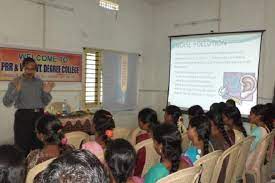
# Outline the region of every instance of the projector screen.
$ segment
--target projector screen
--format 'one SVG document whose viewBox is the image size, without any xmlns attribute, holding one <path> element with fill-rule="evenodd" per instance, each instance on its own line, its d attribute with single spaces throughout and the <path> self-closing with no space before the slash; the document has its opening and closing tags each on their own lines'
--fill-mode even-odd
<svg viewBox="0 0 275 183">
<path fill-rule="evenodd" d="M 170 73 L 168 99 L 168 105 L 176 105 L 185 110 L 194 105 L 201 105 L 204 110 L 209 110 L 210 106 L 215 102 L 225 101 L 229 99 L 233 99 L 243 115 L 248 115 L 251 109 L 257 102 L 257 97 L 258 75 L 262 35 L 262 31 L 255 31 L 251 32 L 223 33 L 213 34 L 191 35 L 170 37 L 170 51 L 171 55 L 170 62 Z"/>
</svg>

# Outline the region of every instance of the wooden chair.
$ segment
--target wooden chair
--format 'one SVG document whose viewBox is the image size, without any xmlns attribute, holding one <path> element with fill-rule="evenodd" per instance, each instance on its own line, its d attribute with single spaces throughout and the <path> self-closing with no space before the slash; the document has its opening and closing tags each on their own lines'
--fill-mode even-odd
<svg viewBox="0 0 275 183">
<path fill-rule="evenodd" d="M 236 161 L 238 157 L 241 144 L 242 143 L 238 143 L 233 145 L 225 151 L 223 152 L 218 161 L 216 165 L 210 182 L 213 183 L 217 183 L 222 169 L 223 163 L 225 163 L 227 164 L 226 168 L 226 172 L 225 176 L 224 183 L 230 183 L 235 170 L 236 165 L 237 161 Z"/>
<path fill-rule="evenodd" d="M 271 133 L 267 135 L 260 141 L 258 143 L 255 150 L 257 154 L 262 154 L 259 152 L 263 152 L 263 155 L 257 156 L 257 161 L 255 161 L 255 164 L 254 164 L 252 169 L 246 170 L 246 174 L 251 175 L 253 178 L 255 183 L 262 183 L 262 181 L 264 178 L 262 175 L 262 169 L 263 169 L 266 158 L 267 153 L 269 144 L 270 144 L 270 141 L 272 141 L 274 136 L 273 135 L 275 134 Z"/>
<path fill-rule="evenodd" d="M 38 164 L 28 171 L 30 172 L 27 173 L 26 182 L 27 183 L 33 183 L 33 181 L 36 176 L 37 175 L 48 167 L 49 164 L 55 159 L 57 158 L 52 158 L 50 159 L 39 164 Z"/>
<path fill-rule="evenodd" d="M 194 166 L 201 167 L 202 167 L 202 171 L 200 181 L 202 183 L 210 183 L 213 173 L 215 166 L 218 160 L 222 154 L 223 152 L 222 150 L 218 150 L 213 152 L 212 152 L 202 157 L 195 162 Z"/>
<path fill-rule="evenodd" d="M 65 133 L 65 137 L 66 137 L 68 141 L 68 145 L 69 144 L 76 148 L 77 149 L 79 149 L 82 141 L 88 139 L 90 137 L 87 133 L 80 131 L 75 131 L 73 132 Z"/>
<path fill-rule="evenodd" d="M 198 183 L 199 181 L 201 171 L 201 167 L 197 166 L 193 166 L 195 167 L 192 167 L 180 170 L 167 176 L 163 178 L 156 182 L 159 183 Z"/>
<path fill-rule="evenodd" d="M 248 156 L 250 151 L 251 145 L 255 138 L 256 137 L 250 136 L 248 137 L 246 137 L 242 142 L 239 153 L 237 161 L 238 163 L 235 169 L 232 180 L 231 182 L 234 183 L 241 181 L 246 182 L 245 174 L 246 162 Z"/>
<path fill-rule="evenodd" d="M 135 145 L 135 148 L 137 152 L 142 148 L 145 147 L 146 151 L 146 154 L 144 167 L 142 173 L 142 177 L 144 176 L 151 167 L 160 162 L 160 157 L 157 153 L 154 148 L 154 146 L 152 138 L 143 141 Z"/>
</svg>

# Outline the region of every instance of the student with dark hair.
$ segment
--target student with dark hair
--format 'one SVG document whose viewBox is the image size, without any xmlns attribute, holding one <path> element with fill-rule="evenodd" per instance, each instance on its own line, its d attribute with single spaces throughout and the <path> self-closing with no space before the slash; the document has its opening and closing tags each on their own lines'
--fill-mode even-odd
<svg viewBox="0 0 275 183">
<path fill-rule="evenodd" d="M 159 125 L 159 121 L 158 120 L 156 111 L 150 108 L 145 108 L 141 110 L 138 115 L 138 120 L 139 128 L 142 130 L 137 134 L 136 139 L 136 144 L 140 143 L 141 142 L 150 138 L 154 128 L 158 125 Z M 134 173 L 135 176 L 141 176 L 145 163 L 146 153 L 146 151 L 145 147 L 142 147 L 137 153 L 137 159 L 135 168 Z"/>
<path fill-rule="evenodd" d="M 211 132 L 210 141 L 215 151 L 216 150 L 225 150 L 227 149 L 234 144 L 235 140 L 234 132 L 233 134 L 231 131 L 231 133 L 225 130 L 225 126 L 222 120 L 222 115 L 216 112 L 210 111 L 206 113 L 206 116 L 209 118 L 211 126 Z"/>
<path fill-rule="evenodd" d="M 27 167 L 29 171 L 32 168 L 36 165 L 45 161 L 52 158 L 57 157 L 61 154 L 68 151 L 72 150 L 73 148 L 66 144 L 66 138 L 65 138 L 62 130 L 63 128 L 61 122 L 56 116 L 52 115 L 45 114 L 38 119 L 35 125 L 35 129 L 37 137 L 42 143 L 44 148 L 40 149 L 32 150 L 27 157 Z"/>
<path fill-rule="evenodd" d="M 222 112 L 226 105 L 225 103 L 219 103 L 206 114 L 210 121 L 211 127 L 211 134 L 210 138 L 211 146 L 212 144 L 214 150 L 225 150 L 232 146 L 235 142 L 235 135 L 233 130 L 226 130 L 222 118 Z M 226 175 L 226 170 L 228 162 L 229 161 L 225 160 L 222 165 L 222 166 L 218 180 L 218 183 L 223 183 L 225 179 Z"/>
<path fill-rule="evenodd" d="M 222 116 L 222 115 L 224 108 L 228 105 L 226 103 L 222 102 L 218 103 L 213 103 L 210 108 L 210 111 L 221 116 Z"/>
<path fill-rule="evenodd" d="M 150 138 L 152 136 L 150 135 L 152 132 L 154 127 L 155 128 L 158 124 L 159 126 L 159 122 L 158 120 L 156 111 L 150 108 L 145 108 L 141 110 L 138 115 L 138 124 L 140 129 L 142 130 L 144 130 L 139 132 L 136 138 L 136 144 L 142 141 Z"/>
<path fill-rule="evenodd" d="M 272 131 L 272 124 L 267 121 L 265 121 L 266 119 L 266 115 L 268 115 L 268 111 L 269 109 L 267 105 L 259 104 L 258 104 L 251 108 L 251 109 L 249 117 L 249 121 L 252 125 L 253 124 L 257 126 L 253 128 L 251 132 L 251 136 L 255 136 L 255 140 L 253 142 L 251 146 L 251 151 L 249 155 L 246 164 L 247 171 L 255 168 L 257 167 L 254 167 L 260 164 L 258 156 L 265 156 L 265 150 L 264 146 L 260 147 L 260 148 L 256 153 L 256 148 L 260 141 Z"/>
<path fill-rule="evenodd" d="M 275 106 L 271 103 L 267 103 L 264 105 L 265 111 L 265 112 L 263 120 L 266 125 L 270 131 L 272 131 L 274 127 L 274 124 L 273 124 L 275 117 Z"/>
<path fill-rule="evenodd" d="M 252 149 L 255 149 L 259 141 L 272 131 L 272 124 L 267 121 L 266 120 L 266 116 L 268 112 L 268 108 L 266 105 L 260 104 L 258 104 L 251 108 L 251 109 L 249 117 L 249 122 L 252 124 L 257 125 L 251 131 L 251 135 L 256 137 L 253 143 L 252 144 Z"/>
<path fill-rule="evenodd" d="M 244 127 L 243 126 L 242 120 L 241 118 L 241 114 L 238 108 L 237 107 L 226 105 L 223 110 L 222 117 L 224 124 L 227 125 L 229 132 L 230 133 L 234 133 L 235 135 L 235 142 L 239 142 L 241 140 L 245 137 L 247 137 L 247 133 Z M 238 139 L 237 136 L 240 137 L 242 138 L 240 139 Z M 240 131 L 241 133 L 239 133 Z M 242 135 L 240 134 L 242 133 Z"/>
<path fill-rule="evenodd" d="M 212 111 L 214 110 L 215 111 L 218 107 L 219 109 L 218 105 L 219 107 L 219 103 L 215 103 L 217 102 L 214 103 L 211 105 L 209 110 Z"/>
<path fill-rule="evenodd" d="M 170 105 L 166 107 L 164 117 L 164 122 L 169 124 L 173 124 L 177 126 L 179 131 L 180 131 L 181 134 L 185 133 L 187 131 L 185 126 L 184 125 L 183 114 L 182 110 L 178 107 L 174 105 Z"/>
<path fill-rule="evenodd" d="M 182 169 L 187 168 L 193 166 L 196 161 L 201 157 L 209 153 L 209 141 L 211 133 L 210 121 L 209 120 L 206 116 L 202 115 L 200 116 L 196 116 L 192 118 L 191 119 L 189 123 L 188 132 L 188 137 L 192 143 L 192 147 L 191 145 L 182 156 L 181 159 L 181 164 L 180 168 Z"/>
<path fill-rule="evenodd" d="M 41 147 L 35 135 L 34 128 L 34 124 L 37 119 L 44 113 L 44 108 L 48 105 L 52 98 L 50 93 L 54 86 L 54 82 L 45 82 L 35 76 L 37 66 L 34 59 L 28 57 L 23 60 L 23 74 L 17 77 L 9 83 L 7 91 L 3 99 L 3 104 L 7 107 L 11 107 L 14 103 L 14 105 L 17 110 L 15 114 L 14 123 L 14 141 L 16 145 L 22 149 L 25 153 L 26 156 L 31 149 L 39 148 Z"/>
<path fill-rule="evenodd" d="M 161 162 L 150 168 L 148 172 L 146 173 L 145 178 L 145 183 L 154 183 L 158 181 L 160 179 L 172 173 L 176 172 L 179 168 L 180 161 L 180 157 L 182 152 L 181 147 L 181 137 L 180 133 L 175 125 L 169 124 L 162 124 L 160 125 L 154 129 L 153 134 L 154 146 L 156 151 L 161 157 Z"/>
<path fill-rule="evenodd" d="M 26 170 L 24 153 L 19 150 L 19 149 L 12 145 L 1 145 L 0 148 L 0 182 L 3 183 L 25 183 Z"/>
<path fill-rule="evenodd" d="M 226 102 L 227 105 L 236 107 L 236 104 L 234 100 L 232 99 L 228 99 Z"/>
<path fill-rule="evenodd" d="M 115 127 L 115 123 L 112 115 L 109 111 L 103 110 L 98 110 L 94 115 L 92 126 L 92 131 L 95 135 L 95 140 L 91 140 L 85 143 L 83 142 L 81 146 L 82 149 L 86 149 L 88 150 L 95 155 L 101 160 L 103 160 L 104 152 L 104 150 L 106 146 L 111 140 L 113 136 L 113 130 Z"/>
<path fill-rule="evenodd" d="M 132 176 L 135 165 L 136 159 L 136 153 L 134 148 L 127 140 L 121 139 L 116 139 L 107 145 L 105 152 L 105 160 L 109 170 L 110 170 L 111 175 L 111 179 L 113 183 L 141 183 L 143 182 L 140 178 Z"/>
<path fill-rule="evenodd" d="M 166 107 L 164 117 L 164 122 L 167 123 L 171 124 L 178 125 L 178 123 L 180 119 L 182 116 L 182 112 L 180 108 L 174 105 L 170 105 Z"/>
<path fill-rule="evenodd" d="M 272 105 L 268 104 L 262 105 L 264 104 L 259 104 L 251 108 L 251 109 L 249 117 L 249 122 L 263 128 L 269 133 L 272 131 L 273 127 L 272 122 L 271 124 L 270 114 L 271 116 Z"/>
<path fill-rule="evenodd" d="M 194 117 L 199 116 L 204 114 L 204 112 L 201 106 L 197 105 L 193 105 L 195 106 L 191 106 L 188 110 L 188 112 L 189 120 L 190 120 Z"/>
<path fill-rule="evenodd" d="M 110 183 L 109 178 L 102 164 L 95 155 L 91 154 L 88 150 L 76 150 L 74 152 L 68 153 L 62 155 L 56 159 L 51 163 L 49 165 L 45 170 L 36 176 L 34 182 L 37 183 L 95 183 Z"/>
</svg>

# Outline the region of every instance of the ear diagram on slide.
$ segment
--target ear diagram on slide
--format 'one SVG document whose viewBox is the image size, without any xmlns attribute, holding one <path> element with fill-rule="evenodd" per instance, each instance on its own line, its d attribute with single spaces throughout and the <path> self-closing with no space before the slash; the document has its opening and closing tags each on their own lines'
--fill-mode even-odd
<svg viewBox="0 0 275 183">
<path fill-rule="evenodd" d="M 220 87 L 219 91 L 218 92 L 221 97 L 226 100 L 230 99 L 234 100 L 237 104 L 241 104 L 241 102 L 240 98 L 236 97 L 237 96 L 230 95 L 230 92 L 227 87 Z"/>
<path fill-rule="evenodd" d="M 223 82 L 223 86 L 219 88 L 218 92 L 221 97 L 226 100 L 231 99 L 235 100 L 236 103 L 241 104 L 243 100 L 244 101 L 253 101 L 253 95 L 255 92 L 257 88 L 257 82 L 255 77 L 255 73 L 250 73 L 230 72 L 225 72 L 224 75 Z"/>
<path fill-rule="evenodd" d="M 241 100 L 248 101 L 253 101 L 253 95 L 256 90 L 257 86 L 257 82 L 255 77 L 252 75 L 246 74 L 248 75 L 245 75 L 241 76 L 240 80 L 241 88 Z"/>
</svg>

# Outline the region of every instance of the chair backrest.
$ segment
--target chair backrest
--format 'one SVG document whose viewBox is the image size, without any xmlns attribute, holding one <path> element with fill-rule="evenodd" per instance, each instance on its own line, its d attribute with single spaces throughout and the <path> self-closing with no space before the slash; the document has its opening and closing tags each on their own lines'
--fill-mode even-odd
<svg viewBox="0 0 275 183">
<path fill-rule="evenodd" d="M 180 170 L 167 176 L 163 178 L 156 182 L 159 183 L 198 183 L 200 175 L 201 169 L 201 167 L 193 166 L 195 167 L 192 167 Z"/>
<path fill-rule="evenodd" d="M 261 167 L 263 166 L 266 159 L 266 158 L 270 157 L 268 156 L 268 152 L 269 148 L 273 148 L 271 147 L 270 147 L 274 136 L 273 136 L 274 134 L 272 133 L 270 133 L 267 135 L 257 143 L 256 150 L 255 148 L 256 154 L 262 154 L 259 152 L 264 152 L 264 155 L 262 156 L 257 156 L 257 161 L 254 161 L 258 164 L 257 165 L 253 165 L 257 167 Z"/>
<path fill-rule="evenodd" d="M 213 173 L 215 166 L 220 156 L 221 156 L 223 152 L 222 150 L 218 150 L 213 152 L 212 152 L 202 157 L 195 162 L 194 166 L 202 167 L 202 171 L 200 181 L 201 179 L 201 183 L 210 183 Z"/>
<path fill-rule="evenodd" d="M 231 183 L 232 182 L 236 183 L 237 181 L 242 179 L 244 175 L 245 171 L 246 162 L 250 151 L 251 145 L 255 138 L 254 136 L 247 136 L 242 142 L 240 146 L 239 155 L 237 160 L 238 164 L 235 169 Z"/>
<path fill-rule="evenodd" d="M 238 130 L 233 129 L 235 137 L 235 142 L 236 144 L 242 141 L 242 139 L 243 141 L 245 137 L 244 137 L 243 133 Z"/>
<path fill-rule="evenodd" d="M 117 127 L 113 129 L 113 139 L 122 138 L 128 140 L 128 137 L 132 129 L 127 128 L 123 128 Z"/>
<path fill-rule="evenodd" d="M 233 145 L 225 151 L 223 152 L 218 161 L 216 165 L 211 179 L 211 183 L 217 183 L 222 169 L 223 163 L 226 163 L 226 172 L 225 176 L 224 183 L 230 183 L 231 180 L 235 169 L 235 166 L 237 162 L 236 160 L 237 160 L 240 148 L 241 142 Z"/>
<path fill-rule="evenodd" d="M 80 131 L 75 131 L 73 132 L 65 133 L 65 137 L 66 137 L 68 141 L 68 145 L 69 144 L 76 148 L 77 149 L 81 148 L 80 147 L 81 142 L 84 140 L 89 138 L 89 135 L 87 133 Z"/>
<path fill-rule="evenodd" d="M 189 146 L 191 142 L 188 137 L 188 133 L 186 132 L 182 134 L 182 141 L 181 145 L 183 152 L 185 152 Z"/>
<path fill-rule="evenodd" d="M 138 134 L 141 130 L 138 126 L 137 128 L 133 129 L 130 133 L 128 139 L 128 140 L 132 145 L 136 145 L 136 138 Z"/>
<path fill-rule="evenodd" d="M 33 183 L 33 181 L 36 176 L 37 175 L 48 167 L 49 164 L 55 159 L 57 158 L 52 158 L 48 160 L 38 164 L 28 171 L 26 179 L 26 183 Z"/>
<path fill-rule="evenodd" d="M 275 133 L 275 129 L 273 129 L 270 134 L 271 134 L 272 137 L 271 138 L 269 142 L 268 148 L 267 151 L 267 155 L 266 159 L 268 162 L 272 161 L 272 157 L 274 149 L 274 141 Z"/>
<path fill-rule="evenodd" d="M 142 177 L 146 174 L 151 167 L 160 162 L 160 157 L 157 153 L 154 148 L 153 139 L 151 138 L 146 140 L 145 140 L 135 145 L 135 148 L 137 152 L 142 148 L 145 147 L 146 151 L 145 162 L 142 172 Z"/>
<path fill-rule="evenodd" d="M 266 156 L 265 160 L 264 165 L 265 166 L 261 167 L 262 180 L 263 182 L 267 182 L 271 181 L 272 177 L 272 175 L 271 177 L 273 171 L 272 170 L 273 165 L 275 165 L 274 162 L 273 151 L 274 153 L 274 146 L 275 140 L 274 142 L 275 133 L 275 129 L 273 129 L 271 133 L 271 137 L 269 142 L 268 145 Z"/>
<path fill-rule="evenodd" d="M 265 169 L 267 170 L 262 169 L 263 172 L 264 170 L 263 174 L 266 173 L 266 182 L 269 181 L 271 181 L 271 176 L 273 171 L 272 170 L 273 166 L 271 165 L 274 165 L 274 154 L 273 156 L 274 152 L 275 134 L 275 130 L 274 128 L 271 132 L 272 137 L 270 139 L 269 145 L 267 149 L 266 160 L 265 165 L 266 165 Z"/>
</svg>

